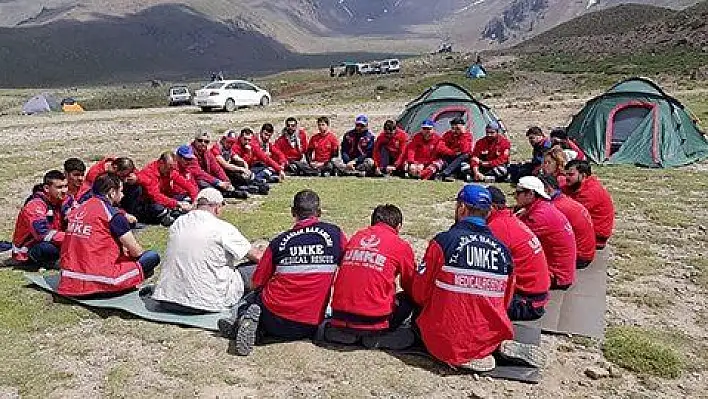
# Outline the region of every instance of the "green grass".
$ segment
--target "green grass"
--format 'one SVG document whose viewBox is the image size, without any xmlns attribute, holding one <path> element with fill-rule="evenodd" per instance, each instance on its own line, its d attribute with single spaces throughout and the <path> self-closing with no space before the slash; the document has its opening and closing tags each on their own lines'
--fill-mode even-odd
<svg viewBox="0 0 708 399">
<path fill-rule="evenodd" d="M 607 332 L 607 338 L 603 348 L 605 356 L 608 360 L 624 368 L 637 373 L 651 375 L 666 378 L 675 378 L 679 377 L 684 368 L 681 357 L 671 344 L 656 338 L 656 334 L 636 327 L 610 327 Z"/>
</svg>

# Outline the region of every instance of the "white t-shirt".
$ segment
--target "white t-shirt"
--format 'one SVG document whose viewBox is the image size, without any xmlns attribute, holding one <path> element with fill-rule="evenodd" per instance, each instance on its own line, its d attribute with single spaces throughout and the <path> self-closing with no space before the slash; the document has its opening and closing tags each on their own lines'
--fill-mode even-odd
<svg viewBox="0 0 708 399">
<path fill-rule="evenodd" d="M 234 266 L 243 259 L 251 248 L 249 241 L 231 224 L 218 218 L 210 212 L 201 210 L 194 210 L 178 218 L 170 228 L 166 254 L 161 267 L 160 279 L 154 291 L 153 298 L 208 311 L 221 311 L 226 310 L 236 304 L 244 293 L 244 283 L 240 274 Z"/>
</svg>

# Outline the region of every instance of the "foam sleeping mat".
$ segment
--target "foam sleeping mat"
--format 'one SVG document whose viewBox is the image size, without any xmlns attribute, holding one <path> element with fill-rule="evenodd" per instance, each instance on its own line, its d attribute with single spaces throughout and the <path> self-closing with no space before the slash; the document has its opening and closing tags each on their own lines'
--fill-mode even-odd
<svg viewBox="0 0 708 399">
<path fill-rule="evenodd" d="M 575 284 L 566 291 L 551 291 L 549 301 L 546 307 L 546 312 L 541 319 L 530 322 L 517 322 L 520 324 L 539 327 L 543 332 L 562 334 L 570 334 L 602 339 L 604 338 L 607 284 L 607 268 L 610 251 L 607 247 L 597 252 L 594 260 L 587 268 L 577 271 Z"/>
<path fill-rule="evenodd" d="M 188 314 L 169 312 L 163 309 L 158 301 L 154 300 L 149 296 L 140 296 L 138 289 L 115 297 L 95 299 L 85 299 L 63 296 L 57 293 L 59 275 L 45 275 L 34 273 L 25 273 L 25 278 L 30 282 L 45 290 L 53 293 L 69 300 L 91 308 L 112 309 L 121 310 L 143 319 L 158 322 L 198 328 L 213 331 L 218 331 L 217 322 L 220 318 L 224 318 L 232 315 L 229 311 L 217 313 L 196 314 Z"/>
</svg>

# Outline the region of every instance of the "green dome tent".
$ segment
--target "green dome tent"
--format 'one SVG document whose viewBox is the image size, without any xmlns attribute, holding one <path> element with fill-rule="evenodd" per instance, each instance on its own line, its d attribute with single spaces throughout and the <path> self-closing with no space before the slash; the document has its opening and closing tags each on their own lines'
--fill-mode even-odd
<svg viewBox="0 0 708 399">
<path fill-rule="evenodd" d="M 449 83 L 440 83 L 429 88 L 418 97 L 406 105 L 405 109 L 398 118 L 398 125 L 410 134 L 417 132 L 425 119 L 435 120 L 437 132 L 442 133 L 450 128 L 449 122 L 456 117 L 464 117 L 468 128 L 477 141 L 485 135 L 485 126 L 491 121 L 497 122 L 503 127 L 499 119 L 490 108 L 477 100 L 465 89 L 455 84 Z"/>
<path fill-rule="evenodd" d="M 600 164 L 632 164 L 649 167 L 669 167 L 685 165 L 708 158 L 708 142 L 685 107 L 676 99 L 666 94 L 657 84 L 646 78 L 630 78 L 615 85 L 605 93 L 589 101 L 586 105 L 573 119 L 567 130 L 568 136 L 575 140 L 591 161 Z"/>
</svg>

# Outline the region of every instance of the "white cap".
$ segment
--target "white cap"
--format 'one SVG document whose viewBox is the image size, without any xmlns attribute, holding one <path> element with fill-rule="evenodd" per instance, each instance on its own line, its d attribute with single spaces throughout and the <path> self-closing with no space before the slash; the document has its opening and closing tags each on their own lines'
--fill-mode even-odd
<svg viewBox="0 0 708 399">
<path fill-rule="evenodd" d="M 550 199 L 550 196 L 546 193 L 544 185 L 542 181 L 538 177 L 532 176 L 523 176 L 519 181 L 517 185 L 517 189 L 520 188 L 533 191 L 538 194 L 542 197 L 546 199 Z"/>
<path fill-rule="evenodd" d="M 209 188 L 202 189 L 198 194 L 195 201 L 198 205 L 201 201 L 202 204 L 218 205 L 222 205 L 224 202 L 224 198 L 222 194 L 216 189 L 212 187 L 207 187 Z"/>
</svg>

